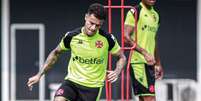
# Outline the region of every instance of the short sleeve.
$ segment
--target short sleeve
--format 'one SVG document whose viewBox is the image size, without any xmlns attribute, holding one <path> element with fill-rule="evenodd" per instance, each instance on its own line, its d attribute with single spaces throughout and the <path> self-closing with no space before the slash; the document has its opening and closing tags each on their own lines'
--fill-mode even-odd
<svg viewBox="0 0 201 101">
<path fill-rule="evenodd" d="M 72 38 L 73 37 L 70 37 L 69 33 L 66 33 L 65 35 L 60 42 L 59 45 L 62 50 L 69 50 L 70 48 L 70 42 Z"/>
<path fill-rule="evenodd" d="M 130 10 L 129 10 L 126 16 L 125 23 L 124 21 L 125 25 L 127 25 L 134 26 L 135 22 L 134 16 L 133 13 L 134 15 L 134 10 L 132 9 Z"/>
<path fill-rule="evenodd" d="M 112 38 L 113 42 L 114 40 L 114 44 L 110 51 L 110 53 L 114 54 L 118 52 L 120 50 L 120 46 L 117 41 L 115 37 L 112 35 L 111 34 Z"/>
</svg>

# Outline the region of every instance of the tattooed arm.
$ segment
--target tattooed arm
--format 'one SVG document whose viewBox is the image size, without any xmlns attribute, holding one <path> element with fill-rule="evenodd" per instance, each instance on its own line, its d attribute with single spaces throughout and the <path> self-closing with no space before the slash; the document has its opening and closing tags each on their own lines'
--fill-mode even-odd
<svg viewBox="0 0 201 101">
<path fill-rule="evenodd" d="M 48 56 L 41 70 L 39 70 L 39 72 L 34 76 L 29 78 L 28 82 L 27 83 L 28 86 L 30 90 L 32 89 L 33 85 L 33 84 L 38 83 L 43 74 L 45 74 L 50 68 L 51 70 L 51 67 L 55 64 L 59 57 L 59 56 L 65 51 L 61 49 L 59 45 L 52 51 L 51 52 Z"/>
</svg>

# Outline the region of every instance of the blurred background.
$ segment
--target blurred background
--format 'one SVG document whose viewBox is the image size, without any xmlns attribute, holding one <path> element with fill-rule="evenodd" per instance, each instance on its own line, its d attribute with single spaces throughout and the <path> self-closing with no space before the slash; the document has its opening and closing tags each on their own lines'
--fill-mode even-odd
<svg viewBox="0 0 201 101">
<path fill-rule="evenodd" d="M 78 27 L 83 26 L 85 13 L 89 5 L 96 2 L 100 3 L 104 5 L 108 5 L 108 0 L 8 0 L 1 0 L 1 5 L 0 10 L 1 16 L 1 30 L 0 28 L 1 34 L 0 38 L 1 40 L 1 69 L 1 96 L 4 93 L 2 84 L 5 82 L 2 76 L 5 71 L 4 65 L 9 69 L 7 73 L 8 75 L 9 87 L 9 91 L 12 92 L 14 84 L 14 93 L 9 93 L 9 99 L 22 100 L 37 100 L 40 96 L 39 84 L 34 87 L 32 92 L 28 91 L 26 84 L 29 77 L 37 73 L 39 69 L 39 66 L 53 49 L 58 45 L 63 35 L 68 31 Z M 158 101 L 195 101 L 196 93 L 195 91 L 198 78 L 197 53 L 197 12 L 197 6 L 198 0 L 157 0 L 156 7 L 160 15 L 160 22 L 161 22 L 158 34 L 159 47 L 161 59 L 165 74 L 164 79 L 158 82 L 159 86 L 159 91 L 162 96 L 157 99 L 164 99 Z M 44 89 L 44 99 L 49 100 L 51 99 L 51 95 L 58 83 L 62 82 L 67 72 L 67 67 L 70 54 L 69 52 L 60 57 L 59 61 L 54 66 L 45 77 L 45 82 L 41 89 Z M 115 35 L 121 44 L 121 9 L 114 9 L 112 12 L 112 33 Z M 113 100 L 119 100 L 121 96 L 120 79 L 115 83 L 113 84 L 112 91 L 112 96 Z M 135 5 L 141 0 L 125 0 L 125 5 Z M 121 5 L 121 0 L 112 0 L 112 5 Z M 102 29 L 108 30 L 107 20 Z M 105 99 L 105 90 L 103 90 L 101 99 Z M 6 18 L 8 21 L 8 27 L 3 23 Z M 8 28 L 9 34 L 5 32 L 3 28 Z M 7 40 L 7 45 L 3 47 L 4 40 Z M 4 13 L 5 11 L 9 12 L 5 18 Z M 4 54 L 4 47 L 8 48 Z M 7 34 L 8 40 L 3 37 Z M 6 52 L 9 55 L 4 59 Z M 9 63 L 7 65 L 3 64 L 3 62 Z M 128 9 L 125 9 L 125 16 Z M 182 96 L 190 96 L 186 98 Z M 8 4 L 4 3 L 8 1 Z M 189 98 L 193 99 L 187 100 Z M 115 60 L 114 58 L 113 65 Z M 44 52 L 44 54 L 40 54 Z M 188 93 L 181 93 L 186 92 Z"/>
</svg>

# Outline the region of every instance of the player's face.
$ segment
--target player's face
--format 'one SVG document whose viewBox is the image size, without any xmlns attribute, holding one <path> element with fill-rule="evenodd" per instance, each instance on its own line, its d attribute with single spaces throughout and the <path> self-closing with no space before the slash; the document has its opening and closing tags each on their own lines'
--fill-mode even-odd
<svg viewBox="0 0 201 101">
<path fill-rule="evenodd" d="M 143 3 L 148 6 L 153 6 L 155 4 L 156 0 L 142 0 Z"/>
<path fill-rule="evenodd" d="M 92 36 L 96 33 L 98 29 L 100 29 L 104 21 L 105 20 L 101 20 L 97 18 L 92 14 L 88 15 L 90 14 L 86 14 L 85 17 L 85 25 L 84 30 L 85 28 L 85 34 L 89 35 L 87 36 Z"/>
</svg>

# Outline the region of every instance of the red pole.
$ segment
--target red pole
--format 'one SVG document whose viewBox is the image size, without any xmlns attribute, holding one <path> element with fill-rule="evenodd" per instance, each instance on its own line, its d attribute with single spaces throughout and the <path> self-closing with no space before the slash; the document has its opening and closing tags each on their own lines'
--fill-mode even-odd
<svg viewBox="0 0 201 101">
<path fill-rule="evenodd" d="M 106 8 L 134 8 L 131 6 L 126 6 L 123 5 L 119 6 L 103 6 Z"/>
<path fill-rule="evenodd" d="M 121 41 L 121 46 L 124 47 L 124 6 L 125 8 L 124 4 L 124 0 L 121 0 L 121 37 L 122 43 Z M 121 80 L 121 100 L 124 101 L 124 69 L 122 69 Z"/>
<path fill-rule="evenodd" d="M 130 100 L 129 99 L 130 87 L 129 83 L 130 85 L 130 67 L 131 57 L 134 51 L 133 51 L 137 44 L 137 22 L 135 22 L 135 25 L 134 30 L 136 35 L 134 41 L 135 39 L 134 45 L 131 47 L 124 47 L 124 9 L 127 8 L 132 8 L 137 12 L 137 11 L 134 7 L 130 6 L 124 6 L 124 0 L 121 0 L 121 6 L 111 6 L 111 0 L 108 0 L 108 6 L 103 6 L 106 8 L 108 8 L 108 29 L 110 34 L 112 31 L 112 18 L 111 9 L 117 8 L 121 8 L 121 33 L 122 37 L 121 35 L 122 45 L 121 43 L 122 48 L 120 49 L 125 50 L 130 50 L 128 61 L 128 63 L 126 67 L 127 68 L 126 71 L 127 73 L 126 78 L 127 76 L 126 85 L 126 101 Z M 107 101 L 111 101 L 112 98 L 111 83 L 109 83 L 106 79 L 106 99 Z M 121 100 L 124 101 L 124 70 L 122 70 L 121 81 Z M 112 70 L 112 58 L 110 53 L 109 56 L 109 70 Z M 135 20 L 137 20 L 137 14 L 136 12 L 135 15 Z"/>
<path fill-rule="evenodd" d="M 109 27 L 108 25 L 109 29 L 108 27 L 109 33 L 112 33 L 112 17 L 111 10 L 113 9 L 109 8 L 108 9 L 108 23 Z M 111 84 L 112 83 L 108 83 L 108 87 L 109 91 L 108 96 L 108 101 L 111 101 L 112 97 Z M 112 70 L 112 57 L 110 53 L 109 56 L 109 70 Z M 110 8 L 111 4 L 111 0 L 108 0 L 108 5 Z"/>
</svg>

